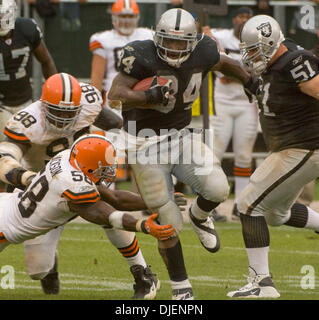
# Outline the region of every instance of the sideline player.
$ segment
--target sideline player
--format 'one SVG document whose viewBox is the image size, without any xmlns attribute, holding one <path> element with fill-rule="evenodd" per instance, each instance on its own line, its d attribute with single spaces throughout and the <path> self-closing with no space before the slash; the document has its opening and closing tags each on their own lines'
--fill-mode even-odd
<svg viewBox="0 0 319 320">
<path fill-rule="evenodd" d="M 187 275 L 180 241 L 178 235 L 182 228 L 183 219 L 179 209 L 173 201 L 173 186 L 171 174 L 175 175 L 178 180 L 189 185 L 197 192 L 198 196 L 189 213 L 191 223 L 203 246 L 210 252 L 216 252 L 219 248 L 219 239 L 210 215 L 211 211 L 227 198 L 229 190 L 227 179 L 212 151 L 202 142 L 200 134 L 191 134 L 185 127 L 191 122 L 191 106 L 198 96 L 202 80 L 208 72 L 218 70 L 245 83 L 246 88 L 251 92 L 256 91 L 255 83 L 239 63 L 228 57 L 219 55 L 215 41 L 207 36 L 197 34 L 195 19 L 190 13 L 182 9 L 172 9 L 163 13 L 157 25 L 154 40 L 137 41 L 127 44 L 121 53 L 120 72 L 115 78 L 108 95 L 110 100 L 118 100 L 122 101 L 124 124 L 123 136 L 135 143 L 127 154 L 136 152 L 151 153 L 157 149 L 157 143 L 167 151 L 154 154 L 160 159 L 166 156 L 169 151 L 175 152 L 179 146 L 179 142 L 183 141 L 182 150 L 167 162 L 144 164 L 138 156 L 135 164 L 131 164 L 140 192 L 147 206 L 154 212 L 159 212 L 159 222 L 172 224 L 177 233 L 169 240 L 158 242 L 159 253 L 166 265 L 171 282 L 173 300 L 194 300 L 192 288 Z M 169 81 L 164 85 L 157 84 L 157 78 L 147 91 L 136 91 L 132 89 L 138 81 L 151 76 L 165 77 Z M 183 155 L 195 156 L 192 151 L 192 145 L 198 147 L 204 156 L 201 165 L 192 158 L 189 164 L 183 163 Z M 196 174 L 198 168 L 201 174 Z"/>
<path fill-rule="evenodd" d="M 118 0 L 113 4 L 111 13 L 112 19 L 113 29 L 100 32 L 93 34 L 90 38 L 89 48 L 93 55 L 92 59 L 91 76 L 91 84 L 102 92 L 107 93 L 111 86 L 113 80 L 119 70 L 118 65 L 120 58 L 121 49 L 129 42 L 137 40 L 153 39 L 153 34 L 150 29 L 138 27 L 139 13 L 139 8 L 137 4 L 134 0 Z"/>
<path fill-rule="evenodd" d="M 243 236 L 249 263 L 249 273 L 248 284 L 237 290 L 228 293 L 228 297 L 263 298 L 278 298 L 280 294 L 275 287 L 269 271 L 268 256 L 270 241 L 270 236 L 267 224 L 274 226 L 286 225 L 319 231 L 319 215 L 309 207 L 295 202 L 304 186 L 319 176 L 319 133 L 318 129 L 319 113 L 319 63 L 315 55 L 309 51 L 289 48 L 284 44 L 284 37 L 277 21 L 270 16 L 258 15 L 247 21 L 241 32 L 241 47 L 243 51 L 242 61 L 248 65 L 255 74 L 260 75 L 260 87 L 257 95 L 261 127 L 266 144 L 271 153 L 262 163 L 251 176 L 249 185 L 242 192 L 238 200 L 238 208 L 242 225 Z"/>
<path fill-rule="evenodd" d="M 47 79 L 43 87 L 41 99 L 35 102 L 14 115 L 7 123 L 4 132 L 8 140 L 0 143 L 0 179 L 5 182 L 22 188 L 28 184 L 36 172 L 42 169 L 43 165 L 58 153 L 69 148 L 76 139 L 82 135 L 90 132 L 91 125 L 99 120 L 104 130 L 108 129 L 107 125 L 117 124 L 107 118 L 109 113 L 104 113 L 101 94 L 96 88 L 88 84 L 80 83 L 73 77 L 65 73 L 58 73 Z M 24 242 L 27 271 L 32 279 L 39 280 L 45 293 L 50 294 L 57 294 L 59 290 L 59 281 L 57 269 L 57 259 L 56 250 L 63 226 L 59 226 L 42 236 Z M 134 233 L 107 228 L 103 229 L 111 242 L 120 252 L 126 260 L 136 281 L 134 298 L 140 298 L 147 297 L 151 289 L 159 283 L 145 262 L 137 240 Z"/>
</svg>

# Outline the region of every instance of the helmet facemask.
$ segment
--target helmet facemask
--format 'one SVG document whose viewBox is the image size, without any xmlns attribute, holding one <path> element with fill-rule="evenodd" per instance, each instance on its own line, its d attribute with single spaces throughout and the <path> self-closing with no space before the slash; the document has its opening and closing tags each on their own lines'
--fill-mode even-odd
<svg viewBox="0 0 319 320">
<path fill-rule="evenodd" d="M 70 103 L 62 102 L 58 105 L 53 105 L 46 101 L 41 101 L 44 107 L 44 111 L 46 123 L 46 126 L 51 130 L 57 133 L 66 134 L 70 133 L 74 131 L 74 127 L 76 123 L 80 113 L 82 106 L 74 106 L 73 102 Z"/>
<path fill-rule="evenodd" d="M 132 34 L 137 27 L 139 18 L 139 15 L 129 13 L 127 14 L 121 13 L 123 14 L 112 14 L 112 21 L 114 28 L 120 32 L 122 34 L 128 36 Z"/>
<path fill-rule="evenodd" d="M 100 160 L 98 164 L 100 166 L 95 170 L 92 173 L 92 174 L 94 178 L 91 178 L 92 181 L 97 181 L 96 184 L 101 184 L 101 183 L 106 187 L 108 187 L 115 181 L 116 177 L 117 167 L 115 164 L 111 165 L 103 166 Z"/>
<path fill-rule="evenodd" d="M 197 34 L 193 35 L 187 35 L 169 34 L 164 31 L 156 31 L 154 37 L 154 43 L 156 44 L 158 56 L 170 65 L 176 68 L 179 68 L 181 64 L 189 58 L 191 53 L 195 48 L 198 42 L 197 38 Z M 174 41 L 179 41 L 185 44 L 180 46 L 184 49 L 174 49 L 168 45 Z"/>
<path fill-rule="evenodd" d="M 15 21 L 18 15 L 17 12 L 17 7 L 15 2 L 13 1 L 6 1 L 1 5 L 0 6 L 0 36 L 6 36 L 10 31 L 14 29 L 15 25 Z"/>
</svg>

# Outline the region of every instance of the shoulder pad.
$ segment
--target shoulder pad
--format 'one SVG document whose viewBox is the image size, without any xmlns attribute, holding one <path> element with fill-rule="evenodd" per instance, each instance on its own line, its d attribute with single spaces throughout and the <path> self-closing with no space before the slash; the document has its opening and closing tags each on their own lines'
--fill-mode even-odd
<svg viewBox="0 0 319 320">
<path fill-rule="evenodd" d="M 157 55 L 156 49 L 153 40 L 144 40 L 142 41 L 136 41 L 129 43 L 121 50 L 120 57 L 118 64 L 119 70 L 124 73 L 137 79 L 141 80 L 149 76 L 153 75 L 152 68 L 156 63 Z"/>
<path fill-rule="evenodd" d="M 204 37 L 200 40 L 192 54 L 197 61 L 197 59 L 200 61 L 204 64 L 208 66 L 208 68 L 209 68 L 215 65 L 220 59 L 220 55 L 217 46 L 216 41 L 214 40 L 208 36 L 204 35 Z"/>
<path fill-rule="evenodd" d="M 311 52 L 306 50 L 296 50 L 288 53 L 282 60 L 279 64 L 275 66 L 275 69 L 282 70 L 288 74 L 288 78 L 294 82 L 298 82 L 296 83 L 307 81 L 311 79 L 316 76 L 319 72 L 319 61 L 317 57 Z"/>
</svg>

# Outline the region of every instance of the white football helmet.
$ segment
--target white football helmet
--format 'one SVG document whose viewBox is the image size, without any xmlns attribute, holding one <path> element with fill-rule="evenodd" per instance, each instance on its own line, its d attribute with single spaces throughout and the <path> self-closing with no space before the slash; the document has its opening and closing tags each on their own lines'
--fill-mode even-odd
<svg viewBox="0 0 319 320">
<path fill-rule="evenodd" d="M 163 13 L 156 27 L 156 30 L 154 36 L 154 42 L 157 48 L 157 52 L 159 57 L 170 65 L 177 68 L 188 59 L 191 53 L 195 48 L 199 40 L 197 38 L 196 22 L 193 16 L 185 10 L 177 8 L 175 9 L 171 9 Z M 184 45 L 182 49 L 178 47 L 178 48 L 171 47 L 170 43 L 175 41 L 183 41 Z"/>
<path fill-rule="evenodd" d="M 0 3 L 0 36 L 5 36 L 11 31 L 9 30 L 13 30 L 15 25 L 15 21 L 18 15 L 18 9 L 15 0 L 2 0 Z"/>
<path fill-rule="evenodd" d="M 241 41 L 240 46 L 243 63 L 249 67 L 251 71 L 258 75 L 262 73 L 266 68 L 268 63 L 275 54 L 281 43 L 285 40 L 279 24 L 274 18 L 266 15 L 257 15 L 248 20 L 241 31 L 240 38 Z"/>
</svg>

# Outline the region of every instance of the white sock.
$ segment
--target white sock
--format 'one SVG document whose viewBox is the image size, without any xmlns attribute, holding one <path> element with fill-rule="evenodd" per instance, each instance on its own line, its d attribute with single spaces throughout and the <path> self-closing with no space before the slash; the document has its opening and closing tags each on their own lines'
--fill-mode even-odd
<svg viewBox="0 0 319 320">
<path fill-rule="evenodd" d="M 243 190 L 249 183 L 249 177 L 234 176 L 235 188 L 234 192 L 235 194 L 235 203 L 236 201 Z"/>
<path fill-rule="evenodd" d="M 268 255 L 269 247 L 262 247 L 260 248 L 246 248 L 246 250 L 248 257 L 250 267 L 251 267 L 255 270 L 257 274 L 268 275 L 269 273 L 268 259 Z"/>
<path fill-rule="evenodd" d="M 176 289 L 191 288 L 192 286 L 187 278 L 186 280 L 180 281 L 176 282 L 178 281 L 172 281 L 171 279 L 171 285 L 172 289 Z"/>
<path fill-rule="evenodd" d="M 210 212 L 211 211 L 207 212 L 199 208 L 198 203 L 197 205 L 197 200 L 195 200 L 191 207 L 191 211 L 192 213 L 195 217 L 196 218 L 200 220 L 205 220 L 209 216 Z"/>
<path fill-rule="evenodd" d="M 309 207 L 307 207 L 308 211 L 308 218 L 307 222 L 305 226 L 305 228 L 311 229 L 317 231 L 319 231 L 319 213 L 313 210 Z"/>
<path fill-rule="evenodd" d="M 126 258 L 125 256 L 125 258 L 130 267 L 134 265 L 142 265 L 144 268 L 147 267 L 146 261 L 145 261 L 141 251 L 139 249 L 139 251 L 134 257 L 130 257 Z"/>
</svg>

